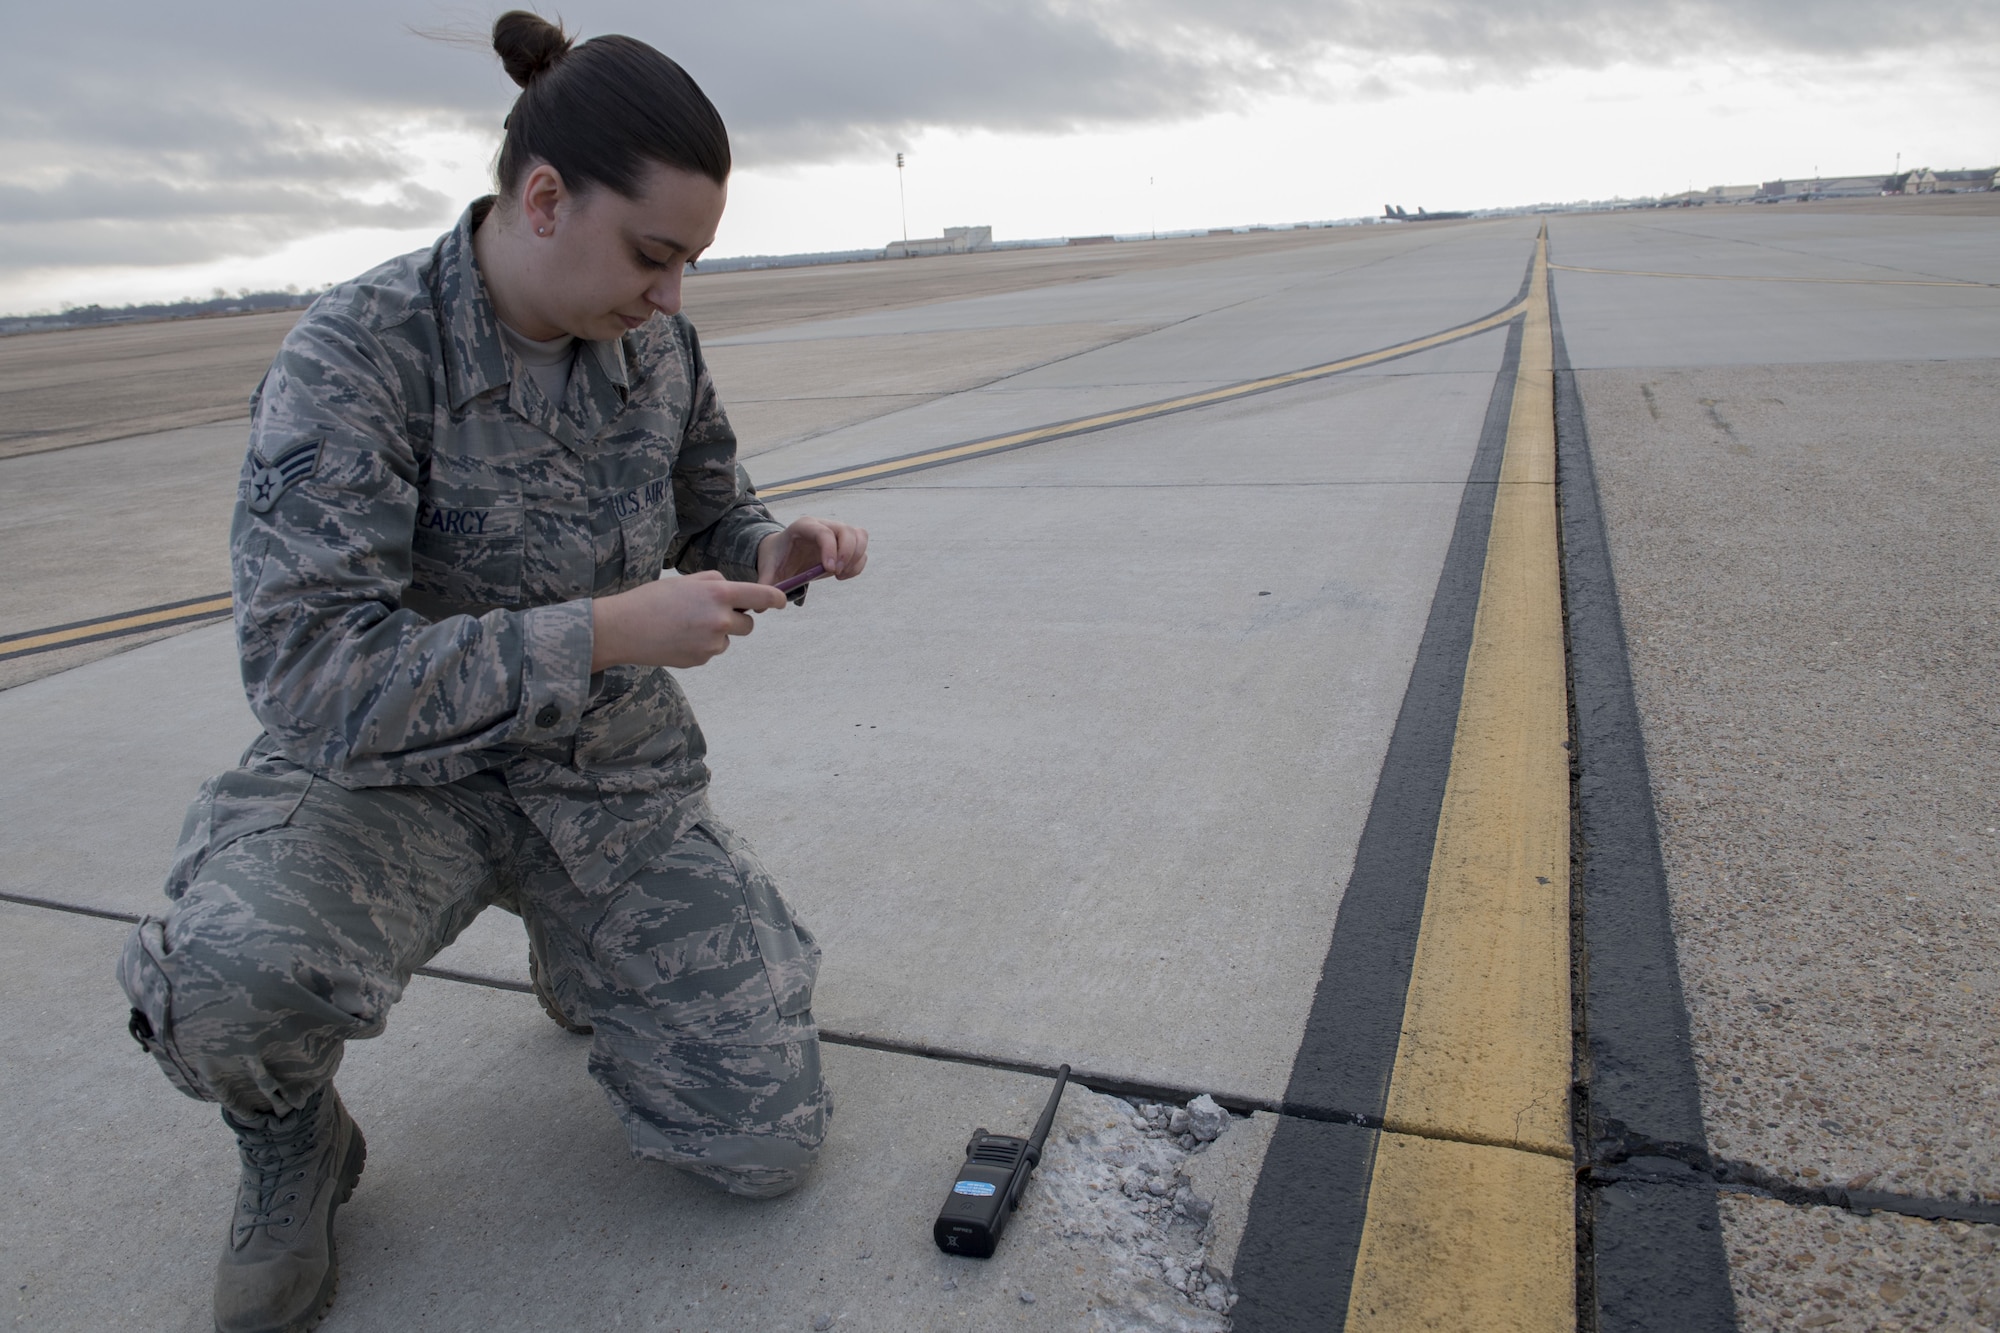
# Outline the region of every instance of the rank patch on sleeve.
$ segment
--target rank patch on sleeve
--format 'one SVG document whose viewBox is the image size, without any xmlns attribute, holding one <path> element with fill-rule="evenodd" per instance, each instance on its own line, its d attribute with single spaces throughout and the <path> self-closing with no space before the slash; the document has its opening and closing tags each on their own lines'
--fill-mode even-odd
<svg viewBox="0 0 2000 1333">
<path fill-rule="evenodd" d="M 288 487 L 313 475 L 319 462 L 322 439 L 310 438 L 289 445 L 273 459 L 267 460 L 253 449 L 251 457 L 254 468 L 246 483 L 245 501 L 250 511 L 261 514 L 268 512 Z"/>
</svg>

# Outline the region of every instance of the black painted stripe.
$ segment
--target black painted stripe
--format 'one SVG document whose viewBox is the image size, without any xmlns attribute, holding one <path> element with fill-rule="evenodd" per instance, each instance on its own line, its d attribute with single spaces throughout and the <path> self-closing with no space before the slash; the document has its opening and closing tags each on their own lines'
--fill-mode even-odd
<svg viewBox="0 0 2000 1333">
<path fill-rule="evenodd" d="M 1591 1167 L 1637 1160 L 1647 1169 L 1592 1183 L 1582 1198 L 1584 1314 L 1603 1333 L 1696 1333 L 1737 1327 L 1702 1115 L 1688 1019 L 1669 912 L 1667 884 L 1627 647 L 1581 399 L 1551 290 L 1558 480 L 1574 730 L 1575 810 L 1572 876 L 1580 895 L 1585 1067 L 1578 1071 Z"/>
<path fill-rule="evenodd" d="M 1375 1146 L 1397 1052 L 1483 577 L 1494 497 L 1505 447 L 1523 333 L 1518 318 L 1508 328 L 1505 347 L 1424 632 L 1387 751 L 1285 1096 L 1285 1105 L 1255 1189 L 1233 1276 L 1242 1298 L 1232 1314 L 1237 1333 L 1329 1333 L 1343 1326 L 1366 1212 Z M 1521 289 L 1525 297 L 1534 272 L 1531 259 Z"/>
<path fill-rule="evenodd" d="M 1503 356 L 1422 638 L 1363 832 L 1284 1101 L 1288 1114 L 1380 1125 L 1400 1036 L 1407 995 L 1483 576 L 1493 504 L 1509 421 L 1522 332 L 1518 319 L 1508 330 Z"/>
</svg>

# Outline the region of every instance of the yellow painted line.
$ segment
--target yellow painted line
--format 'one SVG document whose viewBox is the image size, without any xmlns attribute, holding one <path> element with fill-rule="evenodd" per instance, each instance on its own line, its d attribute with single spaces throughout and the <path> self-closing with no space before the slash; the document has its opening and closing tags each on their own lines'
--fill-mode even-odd
<svg viewBox="0 0 2000 1333">
<path fill-rule="evenodd" d="M 130 632 L 152 626 L 229 613 L 233 605 L 233 598 L 226 595 L 217 598 L 30 634 L 16 638 L 0 639 L 0 653 L 13 654 L 60 646 L 67 643 Z"/>
<path fill-rule="evenodd" d="M 1518 303 L 1475 321 L 1391 347 L 1324 364 L 1171 399 L 842 470 L 759 487 L 758 496 L 767 500 L 795 492 L 835 487 L 916 468 L 977 457 L 989 453 L 1119 425 L 1135 423 L 1177 411 L 1216 404 L 1276 388 L 1307 382 L 1430 349 L 1505 325 L 1523 311 L 1524 303 Z"/>
<path fill-rule="evenodd" d="M 1570 1024 L 1568 721 L 1555 492 L 1552 346 L 1545 231 L 1537 241 L 1510 418 L 1451 761 L 1349 1307 L 1349 1328 L 1568 1329 L 1574 1320 L 1572 1145 L 1569 1138 Z"/>
<path fill-rule="evenodd" d="M 1757 282 L 1844 285 L 1871 285 L 1995 289 L 1999 284 L 1952 280 L 1938 280 L 1738 275 L 1615 269 L 1555 264 L 1550 264 L 1549 268 L 1561 271 L 1609 275 L 1738 282 Z"/>
<path fill-rule="evenodd" d="M 1568 1157 L 1570 1065 L 1567 700 L 1554 489 L 1553 367 L 1543 243 L 1539 243 L 1472 642 L 1385 1124 Z"/>
<path fill-rule="evenodd" d="M 1546 1156 L 1480 1145 L 1385 1134 L 1379 1135 L 1366 1222 L 1356 1258 L 1345 1328 L 1348 1333 L 1409 1333 L 1413 1330 L 1564 1333 L 1574 1326 L 1574 1178 L 1567 1164 Z"/>
</svg>

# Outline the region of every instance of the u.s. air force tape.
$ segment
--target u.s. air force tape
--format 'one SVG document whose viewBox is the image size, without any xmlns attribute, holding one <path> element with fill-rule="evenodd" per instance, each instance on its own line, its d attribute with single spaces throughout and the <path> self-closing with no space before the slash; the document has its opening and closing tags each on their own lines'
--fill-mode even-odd
<svg viewBox="0 0 2000 1333">
<path fill-rule="evenodd" d="M 250 511 L 261 514 L 269 512 L 287 488 L 313 475 L 317 467 L 323 441 L 316 437 L 292 443 L 268 461 L 253 448 L 250 459 L 255 466 L 246 482 L 245 501 Z"/>
</svg>

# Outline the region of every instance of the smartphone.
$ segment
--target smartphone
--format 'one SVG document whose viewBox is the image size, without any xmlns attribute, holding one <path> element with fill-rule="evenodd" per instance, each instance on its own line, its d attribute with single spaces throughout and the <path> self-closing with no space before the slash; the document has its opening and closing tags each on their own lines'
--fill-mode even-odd
<svg viewBox="0 0 2000 1333">
<path fill-rule="evenodd" d="M 815 565 L 805 571 L 774 584 L 776 590 L 789 596 L 802 591 L 807 584 L 827 574 L 823 565 Z"/>
</svg>

